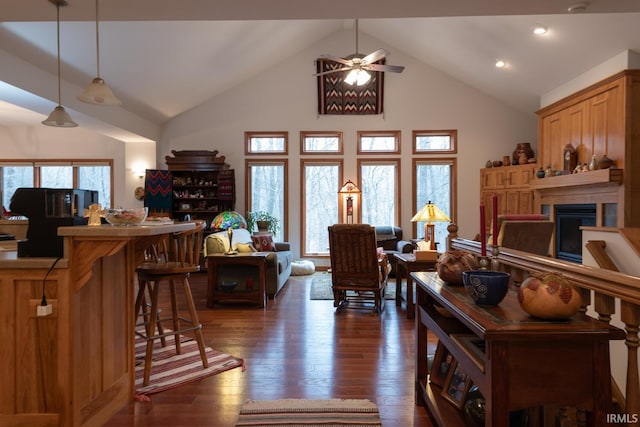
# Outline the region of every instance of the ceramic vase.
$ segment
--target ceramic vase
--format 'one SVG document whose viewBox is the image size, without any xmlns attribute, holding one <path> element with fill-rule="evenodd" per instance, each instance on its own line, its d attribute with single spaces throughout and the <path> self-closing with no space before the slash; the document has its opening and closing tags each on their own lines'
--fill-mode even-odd
<svg viewBox="0 0 640 427">
<path fill-rule="evenodd" d="M 518 162 L 518 164 L 526 164 L 528 159 L 534 157 L 534 153 L 529 142 L 523 143 L 518 143 L 513 153 L 513 162 Z M 526 159 L 524 162 L 520 162 L 520 154 L 523 153 L 526 155 Z"/>
</svg>

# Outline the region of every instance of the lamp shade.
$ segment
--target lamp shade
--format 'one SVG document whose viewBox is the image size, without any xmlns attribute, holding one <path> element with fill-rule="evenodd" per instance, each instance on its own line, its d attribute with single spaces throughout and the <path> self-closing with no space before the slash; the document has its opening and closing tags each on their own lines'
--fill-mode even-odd
<svg viewBox="0 0 640 427">
<path fill-rule="evenodd" d="M 54 109 L 44 121 L 41 123 L 48 126 L 59 127 L 76 127 L 79 125 L 73 121 L 71 117 L 61 105 L 57 105 Z"/>
<path fill-rule="evenodd" d="M 80 101 L 93 104 L 102 105 L 121 105 L 121 101 L 114 95 L 111 89 L 107 86 L 102 78 L 98 77 L 93 79 L 92 83 L 88 85 L 83 93 L 78 98 Z"/>
<path fill-rule="evenodd" d="M 216 216 L 213 220 L 211 224 L 211 229 L 226 229 L 230 228 L 234 229 L 243 228 L 247 229 L 247 225 L 246 221 L 242 215 L 236 211 L 224 211 Z"/>
<path fill-rule="evenodd" d="M 411 220 L 413 222 L 451 222 L 450 218 L 441 210 L 434 204 L 430 200 L 424 207 L 417 212 Z"/>
<path fill-rule="evenodd" d="M 361 192 L 357 186 L 351 180 L 347 180 L 340 189 L 339 192 L 341 194 L 358 194 Z"/>
</svg>

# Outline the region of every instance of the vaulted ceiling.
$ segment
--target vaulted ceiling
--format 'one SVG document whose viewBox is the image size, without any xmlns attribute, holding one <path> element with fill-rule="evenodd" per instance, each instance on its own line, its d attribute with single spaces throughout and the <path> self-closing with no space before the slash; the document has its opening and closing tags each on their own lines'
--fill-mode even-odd
<svg viewBox="0 0 640 427">
<path fill-rule="evenodd" d="M 624 51 L 640 52 L 640 2 L 636 0 L 591 0 L 583 13 L 568 13 L 577 2 L 561 0 L 539 0 L 528 2 L 502 0 L 414 1 L 372 2 L 368 0 L 278 1 L 238 0 L 227 2 L 200 0 L 100 0 L 100 40 L 101 74 L 123 103 L 122 109 L 157 126 L 302 51 L 339 32 L 354 34 L 353 19 L 359 17 L 359 30 L 368 44 L 360 49 L 365 54 L 383 45 L 391 52 L 387 63 L 395 64 L 393 52 L 400 52 L 452 76 L 523 111 L 532 112 L 538 108 L 540 96 Z M 12 71 L 27 66 L 45 73 L 56 84 L 56 8 L 46 0 L 4 0 L 0 15 L 0 125 L 37 124 L 51 109 L 57 92 L 34 76 L 12 75 Z M 96 74 L 94 4 L 92 0 L 68 0 L 69 5 L 61 9 L 61 41 L 62 73 L 65 83 L 84 88 Z M 317 56 L 327 53 L 343 56 L 353 53 L 354 45 L 350 43 L 340 52 L 313 52 Z M 533 36 L 532 29 L 535 24 L 547 26 L 549 30 L 545 36 Z M 508 68 L 498 70 L 494 65 L 497 59 L 507 60 Z M 16 115 L 13 105 L 27 108 Z M 310 82 L 314 68 L 310 62 Z M 65 94 L 63 100 L 77 94 Z M 38 111 L 34 117 L 28 110 Z"/>
</svg>

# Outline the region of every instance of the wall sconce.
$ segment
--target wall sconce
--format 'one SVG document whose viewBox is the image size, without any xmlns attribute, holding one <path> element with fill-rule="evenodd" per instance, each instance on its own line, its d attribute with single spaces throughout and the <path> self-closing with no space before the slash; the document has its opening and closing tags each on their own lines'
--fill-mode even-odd
<svg viewBox="0 0 640 427">
<path fill-rule="evenodd" d="M 349 180 L 343 184 L 339 191 L 341 205 L 343 206 L 342 208 L 344 223 L 353 224 L 354 220 L 355 210 L 357 211 L 358 204 L 357 197 L 361 192 L 357 186 L 350 180 Z M 354 205 L 354 198 L 356 198 L 356 202 Z"/>
<path fill-rule="evenodd" d="M 133 174 L 137 177 L 141 179 L 145 177 L 146 171 L 146 165 L 142 163 L 139 163 L 132 165 L 131 169 Z"/>
</svg>

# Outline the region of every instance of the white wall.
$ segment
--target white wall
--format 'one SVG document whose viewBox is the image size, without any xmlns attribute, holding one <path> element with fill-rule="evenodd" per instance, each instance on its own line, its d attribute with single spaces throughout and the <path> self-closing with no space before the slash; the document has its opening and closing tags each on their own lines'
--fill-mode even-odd
<svg viewBox="0 0 640 427">
<path fill-rule="evenodd" d="M 497 160 L 512 153 L 517 142 L 531 142 L 535 150 L 537 141 L 537 118 L 534 113 L 523 114 L 468 86 L 372 38 L 360 37 L 360 51 L 367 53 L 381 47 L 393 52 L 387 63 L 406 66 L 402 74 L 387 73 L 385 79 L 384 114 L 372 116 L 318 116 L 317 111 L 317 92 L 314 61 L 322 53 L 348 55 L 347 49 L 353 45 L 352 32 L 346 31 L 333 35 L 255 78 L 170 121 L 165 128 L 159 145 L 158 164 L 164 164 L 164 157 L 173 149 L 216 149 L 236 171 L 237 210 L 244 213 L 244 131 L 289 131 L 289 211 L 288 238 L 298 256 L 300 247 L 300 178 L 299 131 L 335 130 L 344 132 L 345 156 L 344 179 L 356 180 L 356 131 L 361 130 L 402 130 L 401 161 L 401 225 L 407 238 L 414 237 L 410 220 L 413 215 L 411 188 L 411 130 L 444 129 L 458 129 L 458 208 L 456 221 L 460 227 L 460 235 L 472 238 L 479 232 L 479 170 L 489 160 Z"/>
</svg>

